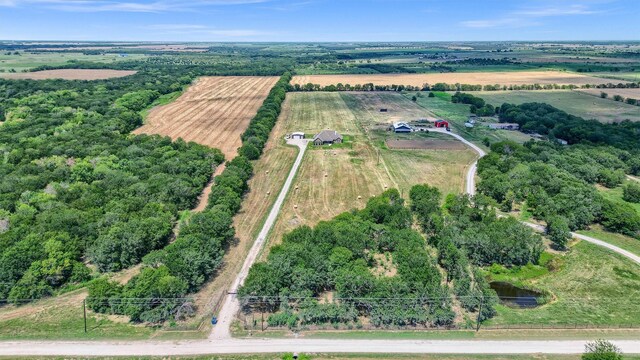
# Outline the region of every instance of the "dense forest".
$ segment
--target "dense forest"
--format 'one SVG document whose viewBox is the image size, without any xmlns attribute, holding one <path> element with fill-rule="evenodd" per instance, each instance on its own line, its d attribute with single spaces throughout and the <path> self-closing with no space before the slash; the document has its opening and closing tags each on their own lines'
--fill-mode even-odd
<svg viewBox="0 0 640 360">
<path fill-rule="evenodd" d="M 154 263 L 161 263 L 163 257 L 153 250 L 164 248 L 170 242 L 179 212 L 193 207 L 216 166 L 225 159 L 219 150 L 158 136 L 133 136 L 128 133 L 142 123 L 141 111 L 161 95 L 178 92 L 199 75 L 271 75 L 284 73 L 288 66 L 284 61 L 255 60 L 255 66 L 183 66 L 142 63 L 109 64 L 109 67 L 135 68 L 139 73 L 126 77 L 99 81 L 31 80 L 0 80 L 0 153 L 3 159 L 0 163 L 0 298 L 19 303 L 55 293 L 61 287 L 87 281 L 101 272 L 116 271 L 140 263 L 147 253 Z M 167 252 L 203 247 L 203 241 L 225 244 L 233 232 L 224 226 L 230 210 L 211 209 L 194 217 Z M 164 269 L 158 271 L 146 270 L 129 286 L 140 297 L 145 281 L 164 288 L 162 294 L 179 293 L 197 288 L 213 271 L 209 269 L 195 271 L 189 268 L 187 286 L 159 275 Z M 254 119 L 251 126 L 270 129 L 268 122 Z M 262 110 L 262 117 L 272 120 L 274 108 Z M 246 160 L 240 158 L 227 167 L 245 166 Z M 221 246 L 212 250 L 215 254 L 200 254 L 219 259 Z M 84 64 L 84 68 L 107 66 L 100 64 Z M 181 272 L 167 264 L 163 264 L 175 274 Z M 212 234 L 203 239 L 204 232 Z M 215 267 L 215 260 L 207 266 Z M 241 180 L 246 184 L 246 173 Z"/>
<path fill-rule="evenodd" d="M 393 189 L 370 199 L 364 209 L 344 213 L 329 221 L 321 222 L 313 228 L 302 226 L 285 235 L 281 244 L 272 248 L 266 261 L 257 263 L 252 267 L 244 285 L 238 292 L 245 311 L 257 310 L 272 312 L 268 319 L 269 325 L 295 327 L 315 324 L 358 325 L 360 316 L 366 316 L 374 326 L 453 326 L 455 315 L 452 306 L 455 298 L 468 311 L 477 313 L 483 303 L 479 319 L 483 320 L 495 314 L 496 295 L 476 267 L 495 263 L 507 266 L 537 263 L 542 250 L 541 238 L 515 220 L 497 218 L 488 198 L 480 197 L 473 200 L 466 196 L 448 196 L 443 207 L 440 191 L 427 185 L 415 185 L 410 192 L 411 207 L 406 207 L 397 190 Z M 421 227 L 422 233 L 412 228 L 415 219 Z M 436 248 L 438 255 L 434 257 L 428 244 Z M 330 294 L 332 301 L 322 300 Z M 444 270 L 445 276 L 438 268 L 439 264 Z"/>
<path fill-rule="evenodd" d="M 232 226 L 232 217 L 240 209 L 241 199 L 248 189 L 248 181 L 254 172 L 250 161 L 258 158 L 278 117 L 291 75 L 286 72 L 272 89 L 242 136 L 243 144 L 239 151 L 239 155 L 226 163 L 225 170 L 215 178 L 207 207 L 203 212 L 193 214 L 187 223 L 181 227 L 177 240 L 162 249 L 154 251 L 144 257 L 144 267 L 142 272 L 124 286 L 101 277 L 89 285 L 88 306 L 97 312 L 128 315 L 131 321 L 157 323 L 170 319 L 184 318 L 194 312 L 193 304 L 185 295 L 198 290 L 202 284 L 213 276 L 221 263 L 226 249 L 233 237 L 235 232 Z"/>
<path fill-rule="evenodd" d="M 518 123 L 522 132 L 536 133 L 558 139 L 566 140 L 569 144 L 586 143 L 608 145 L 637 153 L 640 149 L 640 122 L 623 121 L 618 123 L 602 123 L 595 120 L 586 120 L 580 117 L 574 116 L 545 103 L 526 103 L 520 105 L 504 104 L 499 107 L 498 112 L 500 121 Z"/>
<path fill-rule="evenodd" d="M 528 211 L 536 218 L 565 229 L 565 238 L 559 238 L 560 245 L 564 246 L 569 230 L 583 229 L 594 223 L 600 223 L 608 230 L 636 237 L 640 237 L 640 217 L 633 207 L 627 204 L 604 199 L 593 185 L 597 183 L 610 188 L 618 186 L 623 182 L 626 172 L 637 172 L 637 157 L 632 156 L 629 152 L 611 147 L 577 145 L 565 147 L 546 142 L 528 142 L 523 145 L 510 142 L 500 142 L 492 145 L 490 154 L 479 161 L 479 173 L 481 180 L 478 185 L 478 190 L 496 200 L 504 211 L 510 211 L 518 204 L 525 204 Z"/>
</svg>

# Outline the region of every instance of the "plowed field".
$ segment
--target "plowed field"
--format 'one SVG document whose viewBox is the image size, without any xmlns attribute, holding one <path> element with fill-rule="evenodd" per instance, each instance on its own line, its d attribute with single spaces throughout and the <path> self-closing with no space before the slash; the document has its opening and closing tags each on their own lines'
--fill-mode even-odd
<svg viewBox="0 0 640 360">
<path fill-rule="evenodd" d="M 205 77 L 201 78 L 174 102 L 151 110 L 144 125 L 133 132 L 138 134 L 142 133 L 166 135 L 174 139 L 180 138 L 220 149 L 227 159 L 232 159 L 237 153 L 237 148 L 241 146 L 240 136 L 248 126 L 250 120 L 254 116 L 271 89 L 277 81 L 279 77 L 237 76 L 222 76 L 218 77 Z"/>
<path fill-rule="evenodd" d="M 496 84 L 507 85 L 545 84 L 572 85 L 595 84 L 618 83 L 621 80 L 613 80 L 557 71 L 516 71 L 512 72 L 467 72 L 416 74 L 359 74 L 337 75 L 313 75 L 295 76 L 292 81 L 293 84 L 304 85 L 308 83 L 318 84 L 322 86 L 335 85 L 339 83 L 353 85 L 371 83 L 375 85 L 402 85 L 421 86 L 426 83 L 432 84 L 439 83 L 455 84 L 492 85 Z"/>
</svg>

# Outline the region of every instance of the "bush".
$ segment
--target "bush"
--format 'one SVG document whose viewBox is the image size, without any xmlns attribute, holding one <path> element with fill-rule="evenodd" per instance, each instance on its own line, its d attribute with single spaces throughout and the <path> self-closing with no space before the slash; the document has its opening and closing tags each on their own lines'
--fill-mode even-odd
<svg viewBox="0 0 640 360">
<path fill-rule="evenodd" d="M 624 186 L 623 191 L 623 199 L 628 202 L 636 203 L 640 203 L 640 184 L 636 182 L 629 182 Z"/>
<path fill-rule="evenodd" d="M 580 359 L 584 360 L 623 360 L 623 355 L 619 348 L 610 342 L 603 340 L 597 340 L 592 342 L 588 342 L 585 346 L 585 351 Z"/>
</svg>

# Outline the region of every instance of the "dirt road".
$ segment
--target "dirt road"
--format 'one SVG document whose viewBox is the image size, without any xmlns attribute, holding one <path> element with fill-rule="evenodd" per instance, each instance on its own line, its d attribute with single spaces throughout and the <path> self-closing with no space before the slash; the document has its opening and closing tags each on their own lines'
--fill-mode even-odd
<svg viewBox="0 0 640 360">
<path fill-rule="evenodd" d="M 622 255 L 639 264 L 640 264 L 640 256 L 601 240 L 591 237 L 572 232 L 572 237 L 595 244 L 596 245 L 601 246 Z M 477 161 L 472 164 L 467 173 L 466 178 L 466 194 L 475 195 L 475 178 L 477 170 Z M 470 147 L 477 152 L 480 158 L 486 155 L 486 152 L 477 146 L 468 141 L 459 135 L 440 128 L 429 129 L 429 131 L 437 132 L 447 134 L 458 139 Z M 542 233 L 546 232 L 546 228 L 544 226 L 523 221 L 522 223 L 532 228 L 537 231 Z M 627 177 L 634 179 L 631 175 Z"/>
<path fill-rule="evenodd" d="M 246 259 L 240 272 L 233 283 L 222 307 L 218 315 L 218 322 L 214 327 L 209 339 L 227 339 L 231 338 L 230 327 L 232 322 L 240 308 L 238 300 L 235 294 L 242 284 L 248 274 L 249 270 L 256 260 L 259 253 L 269 232 L 273 226 L 302 160 L 309 140 L 302 139 L 294 140 L 291 139 L 286 142 L 291 145 L 298 146 L 300 150 L 280 193 L 279 194 L 271 210 Z"/>
<path fill-rule="evenodd" d="M 214 340 L 187 341 L 99 342 L 32 341 L 10 342 L 0 342 L 0 356 L 43 356 L 47 355 L 60 356 L 165 356 L 216 354 L 236 353 L 240 354 L 297 352 L 314 353 L 383 353 L 387 354 L 398 353 L 481 354 L 530 354 L 534 353 L 555 354 L 576 354 L 584 352 L 585 341 L 576 340 L 542 341 L 503 341 L 481 340 L 346 340 L 324 339 L 236 339 Z M 626 354 L 640 353 L 640 340 L 618 340 L 613 342 Z"/>
<path fill-rule="evenodd" d="M 480 158 L 484 157 L 487 154 L 484 150 L 459 135 L 441 128 L 434 128 L 428 130 L 431 132 L 436 132 L 446 134 L 451 136 L 459 140 L 477 152 Z M 475 177 L 477 170 L 477 165 L 478 161 L 476 160 L 470 167 L 467 173 L 466 178 L 465 193 L 472 195 L 475 195 Z"/>
</svg>

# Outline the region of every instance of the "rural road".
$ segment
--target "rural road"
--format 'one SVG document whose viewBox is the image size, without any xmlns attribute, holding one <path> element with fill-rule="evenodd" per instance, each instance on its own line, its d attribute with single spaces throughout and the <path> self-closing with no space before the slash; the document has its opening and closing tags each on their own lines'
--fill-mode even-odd
<svg viewBox="0 0 640 360">
<path fill-rule="evenodd" d="M 433 128 L 428 130 L 431 132 L 434 132 L 446 134 L 451 136 L 459 140 L 468 146 L 478 153 L 480 159 L 486 155 L 486 153 L 484 150 L 459 135 L 441 128 Z M 478 161 L 476 160 L 470 167 L 466 175 L 465 189 L 465 193 L 471 195 L 475 195 L 476 190 L 475 183 L 475 177 L 477 170 L 477 165 Z"/>
<path fill-rule="evenodd" d="M 378 353 L 391 354 L 395 353 L 478 354 L 578 354 L 583 352 L 586 340 L 517 340 L 365 340 L 292 338 L 288 339 L 232 339 L 230 332 L 230 326 L 239 307 L 239 303 L 234 293 L 241 286 L 257 256 L 277 216 L 302 160 L 307 144 L 304 140 L 287 142 L 301 148 L 281 191 L 237 278 L 234 282 L 219 314 L 219 321 L 208 339 L 202 340 L 158 341 L 25 341 L 0 341 L 0 356 L 173 356 L 184 355 L 274 353 L 291 352 L 324 353 Z M 640 340 L 617 340 L 613 341 L 625 354 L 640 354 Z M 578 234 L 573 235 L 579 238 L 603 246 L 631 258 L 640 263 L 640 259 L 635 255 L 604 242 Z M 476 168 L 475 163 L 467 172 L 467 193 L 474 194 Z M 484 151 L 456 134 L 444 132 L 458 139 L 476 150 L 481 157 L 485 155 Z M 543 226 L 526 223 L 538 231 L 545 231 Z"/>
<path fill-rule="evenodd" d="M 601 246 L 622 255 L 639 264 L 640 264 L 640 256 L 601 240 L 595 238 L 572 232 L 572 237 Z M 477 161 L 475 161 L 468 170 L 466 176 L 466 194 L 475 195 L 475 178 L 477 170 Z M 441 128 L 435 128 L 428 131 L 446 134 L 454 137 L 467 145 L 477 152 L 480 158 L 486 155 L 486 152 L 477 146 L 468 141 L 459 135 L 445 130 Z M 545 233 L 546 230 L 545 226 L 537 224 L 521 221 L 524 224 L 539 232 Z M 640 181 L 640 179 L 627 175 L 631 179 Z"/>
<path fill-rule="evenodd" d="M 123 356 L 166 356 L 238 353 L 240 354 L 298 352 L 313 353 L 429 353 L 452 354 L 529 354 L 533 353 L 556 354 L 578 354 L 584 351 L 585 341 L 575 340 L 545 341 L 441 340 L 344 340 L 322 339 L 237 339 L 215 340 L 204 340 L 162 341 L 121 341 L 106 342 L 30 341 L 0 342 L 0 356 Z M 626 354 L 640 353 L 640 340 L 618 340 L 613 342 Z"/>
<path fill-rule="evenodd" d="M 301 163 L 309 141 L 305 139 L 287 139 L 287 144 L 296 146 L 300 149 L 294 163 L 284 184 L 256 240 L 252 246 L 240 272 L 233 283 L 218 315 L 218 322 L 214 327 L 209 339 L 231 339 L 230 326 L 240 308 L 239 302 L 235 294 L 242 285 L 248 274 L 249 270 L 256 260 L 265 241 L 269 232 L 276 220 L 280 210 L 299 167 Z"/>
</svg>

